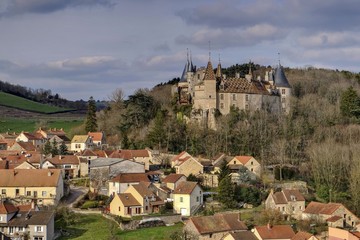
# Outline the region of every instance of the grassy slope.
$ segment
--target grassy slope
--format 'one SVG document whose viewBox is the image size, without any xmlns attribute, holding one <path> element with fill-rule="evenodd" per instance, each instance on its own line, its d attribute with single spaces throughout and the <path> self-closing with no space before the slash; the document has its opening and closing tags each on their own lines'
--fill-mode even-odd
<svg viewBox="0 0 360 240">
<path fill-rule="evenodd" d="M 61 111 L 70 110 L 68 109 L 62 108 L 48 105 L 39 103 L 23 98 L 17 96 L 2 92 L 0 92 L 0 104 L 5 106 L 12 107 L 25 110 L 43 113 L 52 113 Z"/>
<path fill-rule="evenodd" d="M 36 130 L 36 125 L 40 122 L 33 119 L 15 118 L 1 118 L 0 116 L 0 132 L 4 132 L 8 131 L 13 132 L 17 132 L 25 131 L 32 132 Z M 77 120 L 73 120 L 58 119 L 54 120 L 51 120 L 47 121 L 47 123 L 48 127 L 55 128 L 63 128 L 66 133 L 69 133 L 72 128 L 80 126 L 83 122 L 84 121 L 79 119 Z"/>
<path fill-rule="evenodd" d="M 81 240 L 92 239 L 96 240 L 101 239 L 110 239 L 111 235 L 111 229 L 114 223 L 110 220 L 106 219 L 100 215 L 86 215 L 78 214 L 79 220 L 78 222 L 72 226 L 65 228 L 65 230 L 71 235 L 58 238 L 61 240 L 72 239 Z M 129 231 L 125 232 L 120 230 L 121 229 L 116 228 L 114 234 L 115 235 L 114 239 L 129 240 L 137 240 L 142 239 L 155 240 L 170 239 L 170 236 L 173 232 L 182 230 L 183 224 L 180 223 L 173 226 L 167 227 L 159 227 L 142 229 L 134 231 Z"/>
</svg>

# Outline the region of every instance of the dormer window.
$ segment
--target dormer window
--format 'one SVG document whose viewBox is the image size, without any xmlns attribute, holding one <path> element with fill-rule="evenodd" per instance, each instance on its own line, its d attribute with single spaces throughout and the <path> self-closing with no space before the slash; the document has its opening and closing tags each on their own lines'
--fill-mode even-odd
<svg viewBox="0 0 360 240">
<path fill-rule="evenodd" d="M 290 196 L 290 197 L 292 201 L 296 201 L 296 197 L 293 195 Z"/>
</svg>

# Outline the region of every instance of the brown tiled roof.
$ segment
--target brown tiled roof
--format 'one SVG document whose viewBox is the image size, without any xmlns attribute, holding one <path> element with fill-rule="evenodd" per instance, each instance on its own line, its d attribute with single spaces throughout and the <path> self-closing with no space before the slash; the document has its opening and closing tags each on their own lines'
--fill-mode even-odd
<svg viewBox="0 0 360 240">
<path fill-rule="evenodd" d="M 339 216 L 334 215 L 336 216 L 332 216 L 329 218 L 325 220 L 328 222 L 335 222 L 343 218 Z"/>
<path fill-rule="evenodd" d="M 173 194 L 191 194 L 192 192 L 198 184 L 196 183 L 198 182 L 182 181 L 184 182 L 180 182 L 174 191 Z"/>
<path fill-rule="evenodd" d="M 200 234 L 204 234 L 220 232 L 236 231 L 243 230 L 247 230 L 247 226 L 241 221 L 239 219 L 239 214 L 237 213 L 229 213 L 227 214 L 216 214 L 212 216 L 207 216 L 191 217 L 189 221 L 192 221 L 196 228 Z"/>
<path fill-rule="evenodd" d="M 334 212 L 340 207 L 342 206 L 342 204 L 336 203 L 326 203 L 314 202 L 310 202 L 309 204 L 304 211 L 304 213 L 315 214 L 319 214 L 330 215 Z"/>
<path fill-rule="evenodd" d="M 28 151 L 36 151 L 36 147 L 34 146 L 32 142 L 15 142 L 17 143 L 13 143 L 15 144 L 10 147 L 12 147 L 16 144 L 18 144 L 23 150 Z"/>
<path fill-rule="evenodd" d="M 110 153 L 109 158 L 115 158 L 132 159 L 138 157 L 149 157 L 149 153 L 147 150 L 143 149 L 144 150 L 122 150 L 114 151 L 111 155 Z"/>
<path fill-rule="evenodd" d="M 0 186 L 3 187 L 52 187 L 57 186 L 58 182 L 61 177 L 61 170 L 57 169 L 50 169 L 52 170 L 44 169 L 17 169 L 15 170 L 0 170 Z"/>
<path fill-rule="evenodd" d="M 238 232 L 232 232 L 228 234 L 234 238 L 232 239 L 239 240 L 258 240 L 256 236 L 250 231 L 240 231 Z"/>
<path fill-rule="evenodd" d="M 307 240 L 313 236 L 313 235 L 307 232 L 299 231 L 295 236 L 290 239 L 293 240 Z"/>
<path fill-rule="evenodd" d="M 73 155 L 56 155 L 52 158 L 48 160 L 53 164 L 56 165 L 66 164 L 79 165 L 79 158 L 77 156 Z"/>
<path fill-rule="evenodd" d="M 118 195 L 121 201 L 125 207 L 132 206 L 141 206 L 141 204 L 135 199 L 131 193 L 122 193 L 118 194 Z"/>
<path fill-rule="evenodd" d="M 0 169 L 8 169 L 8 167 L 9 165 L 7 160 L 0 160 Z"/>
<path fill-rule="evenodd" d="M 74 143 L 85 143 L 89 137 L 88 135 L 76 135 L 72 138 L 71 142 Z"/>
<path fill-rule="evenodd" d="M 295 234 L 295 233 L 291 227 L 287 225 L 277 225 L 270 227 L 266 226 L 256 226 L 255 228 L 258 232 L 262 239 L 291 239 Z"/>
<path fill-rule="evenodd" d="M 216 80 L 215 78 L 214 69 L 213 71 L 212 63 L 209 61 L 206 68 L 204 76 L 204 80 Z"/>
<path fill-rule="evenodd" d="M 41 134 L 32 134 L 28 132 L 22 132 L 25 137 L 29 139 L 27 140 L 40 140 L 44 138 Z"/>
<path fill-rule="evenodd" d="M 0 203 L 0 214 L 5 214 L 17 212 L 18 210 L 13 204 L 4 202 L 2 203 Z"/>
<path fill-rule="evenodd" d="M 28 205 L 17 205 L 17 207 L 20 213 L 21 212 L 27 212 L 32 209 L 32 205 L 30 204 L 26 204 Z"/>
<path fill-rule="evenodd" d="M 178 174 L 172 173 L 170 174 L 163 179 L 162 182 L 167 183 L 174 183 L 178 181 L 181 177 L 186 176 L 182 174 Z"/>
<path fill-rule="evenodd" d="M 143 182 L 150 182 L 149 178 L 147 173 L 121 173 L 109 181 L 112 182 L 126 183 Z"/>
<path fill-rule="evenodd" d="M 186 153 L 188 152 L 184 151 L 182 152 L 174 157 L 173 157 L 171 161 L 174 162 L 180 159 L 183 155 L 188 154 Z"/>
<path fill-rule="evenodd" d="M 80 155 L 83 156 L 98 156 L 95 152 L 90 149 L 84 149 L 86 150 L 82 151 Z"/>
<path fill-rule="evenodd" d="M 254 81 L 250 82 L 247 79 L 243 78 L 229 78 L 225 81 L 223 89 L 220 89 L 219 92 L 238 93 L 259 94 L 263 94 L 268 95 L 269 93 L 263 85 L 258 81 Z"/>
<path fill-rule="evenodd" d="M 235 158 L 238 160 L 244 165 L 253 157 L 251 156 L 236 156 Z"/>
<path fill-rule="evenodd" d="M 95 141 L 101 141 L 103 137 L 103 133 L 101 132 L 88 132 L 88 136 L 92 137 L 92 140 Z"/>
<path fill-rule="evenodd" d="M 137 192 L 143 197 L 148 196 L 154 196 L 155 194 L 147 187 L 150 185 L 145 182 L 141 182 L 138 184 L 132 185 Z"/>
<path fill-rule="evenodd" d="M 12 218 L 9 222 L 8 225 L 11 226 L 23 226 L 25 227 L 31 225 L 43 225 L 43 226 L 48 224 L 54 216 L 54 212 L 50 211 L 31 211 L 30 213 L 29 211 L 29 216 L 27 219 L 27 214 L 22 214 L 21 216 Z"/>
<path fill-rule="evenodd" d="M 294 197 L 295 201 L 305 201 L 305 199 L 302 194 L 301 194 L 299 190 L 295 189 L 285 189 L 282 191 L 284 195 L 288 202 L 289 201 L 293 201 L 292 196 Z"/>
<path fill-rule="evenodd" d="M 60 137 L 60 136 L 64 136 L 66 135 L 65 131 L 61 128 L 59 129 L 55 128 L 51 129 L 51 127 L 47 132 L 50 134 L 56 135 Z"/>
</svg>

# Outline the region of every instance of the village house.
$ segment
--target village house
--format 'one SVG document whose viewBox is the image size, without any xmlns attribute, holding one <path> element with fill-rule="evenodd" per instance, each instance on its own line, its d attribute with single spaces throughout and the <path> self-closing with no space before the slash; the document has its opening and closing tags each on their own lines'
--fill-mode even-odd
<svg viewBox="0 0 360 240">
<path fill-rule="evenodd" d="M 66 142 L 70 142 L 70 139 L 66 137 L 66 134 L 63 128 L 57 129 L 59 128 L 51 128 L 47 129 L 39 128 L 36 132 L 36 133 L 41 135 L 45 138 L 49 140 L 50 139 L 55 136 L 57 136 L 61 139 Z"/>
<path fill-rule="evenodd" d="M 222 239 L 223 240 L 258 240 L 256 236 L 250 231 L 242 231 L 238 232 L 230 232 L 225 235 Z"/>
<path fill-rule="evenodd" d="M 151 151 L 146 149 L 133 150 L 129 150 L 121 149 L 123 150 L 119 150 L 115 151 L 109 155 L 109 158 L 121 158 L 129 160 L 133 160 L 136 162 L 143 163 L 145 167 L 145 170 L 149 170 L 150 169 L 150 165 L 152 165 L 152 155 Z"/>
<path fill-rule="evenodd" d="M 247 227 L 244 222 L 241 221 L 239 213 L 219 213 L 212 216 L 202 216 L 190 217 L 186 223 L 184 227 L 184 231 L 191 236 L 195 237 L 196 239 L 203 240 L 222 240 L 228 233 L 247 232 Z M 251 239 L 244 238 L 244 239 L 251 240 Z"/>
<path fill-rule="evenodd" d="M 0 192 L 2 198 L 8 198 L 15 199 L 21 202 L 29 202 L 35 199 L 39 205 L 57 205 L 64 194 L 64 188 L 63 179 L 61 174 L 61 170 L 55 169 L 14 169 L 12 170 L 0 170 Z"/>
<path fill-rule="evenodd" d="M 34 142 L 13 142 L 15 143 L 10 146 L 9 146 L 7 150 L 14 151 L 24 152 L 35 151 L 37 150 L 33 143 Z"/>
<path fill-rule="evenodd" d="M 291 227 L 292 226 L 286 225 L 275 225 L 273 226 L 269 224 L 268 225 L 262 226 L 255 226 L 253 230 L 255 236 L 260 240 L 287 240 L 291 240 L 295 235 L 295 233 Z"/>
<path fill-rule="evenodd" d="M 104 156 L 100 156 L 93 150 L 89 149 L 85 149 L 85 150 L 79 153 L 77 153 L 77 155 L 83 157 L 81 158 L 86 158 L 88 160 L 92 160 L 96 159 L 100 157 L 106 157 Z"/>
<path fill-rule="evenodd" d="M 191 174 L 195 176 L 199 176 L 198 175 L 203 173 L 203 165 L 189 154 L 187 152 L 183 152 L 171 159 L 171 167 L 175 168 L 176 173 L 185 175 L 187 177 Z"/>
<path fill-rule="evenodd" d="M 254 177 L 260 177 L 261 171 L 261 166 L 260 164 L 254 157 L 250 156 L 236 156 L 230 160 L 227 165 L 232 172 L 236 173 L 239 171 L 240 167 L 245 167 L 252 173 Z"/>
<path fill-rule="evenodd" d="M 109 187 L 108 196 L 113 195 L 121 193 L 123 193 L 130 187 L 128 186 L 138 184 L 141 182 L 146 182 L 150 183 L 151 182 L 149 178 L 147 173 L 120 173 L 120 174 L 113 178 L 109 181 Z"/>
<path fill-rule="evenodd" d="M 88 136 L 92 139 L 93 145 L 95 147 L 101 149 L 103 145 L 107 144 L 106 143 L 106 139 L 105 134 L 104 132 L 88 132 Z"/>
<path fill-rule="evenodd" d="M 71 143 L 71 145 L 70 150 L 74 152 L 80 152 L 85 150 L 86 149 L 91 149 L 93 146 L 92 138 L 87 135 L 76 135 L 72 138 Z"/>
<path fill-rule="evenodd" d="M 8 139 L 12 139 L 15 140 L 19 134 L 15 132 L 7 132 L 3 133 L 0 133 L 0 140 Z"/>
<path fill-rule="evenodd" d="M 307 232 L 300 231 L 296 233 L 294 237 L 293 236 L 291 240 L 318 240 L 318 238 L 317 238 L 313 235 Z"/>
<path fill-rule="evenodd" d="M 172 190 L 175 190 L 179 183 L 183 182 L 187 180 L 186 176 L 182 174 L 170 173 L 172 174 L 167 175 L 162 181 L 163 184 L 165 184 L 165 186 Z"/>
<path fill-rule="evenodd" d="M 305 209 L 305 199 L 299 190 L 288 189 L 284 189 L 280 192 L 275 192 L 275 194 L 272 188 L 270 192 L 270 193 L 265 202 L 265 208 L 268 209 L 275 209 L 287 216 L 293 218 L 300 220 L 302 217 L 302 213 Z"/>
<path fill-rule="evenodd" d="M 31 142 L 36 148 L 40 148 L 43 146 L 47 139 L 42 136 L 42 135 L 37 133 L 33 134 L 28 132 L 21 132 L 16 138 L 16 142 Z"/>
<path fill-rule="evenodd" d="M 341 229 L 333 227 L 329 227 L 328 230 L 328 239 L 331 240 L 360 240 L 360 233 L 357 229 L 357 231 L 351 231 L 343 229 Z"/>
<path fill-rule="evenodd" d="M 21 207 L 22 206 L 17 207 L 10 203 L 4 202 L 0 202 L 0 232 L 5 236 L 11 239 L 26 239 L 25 236 L 27 236 L 27 239 L 45 240 L 49 240 L 53 239 L 54 235 L 54 212 L 50 211 L 40 211 L 33 206 L 30 209 Z M 1 234 L 0 237 L 1 240 Z"/>
<path fill-rule="evenodd" d="M 327 222 L 329 227 L 338 227 L 342 228 L 347 227 L 355 227 L 359 222 L 359 218 L 350 211 L 343 205 L 339 203 L 330 203 L 310 202 L 304 211 L 302 215 L 302 219 L 315 219 L 320 221 Z"/>
<path fill-rule="evenodd" d="M 110 204 L 110 213 L 116 215 L 124 217 L 130 217 L 134 215 L 147 214 L 152 213 L 156 213 L 160 211 L 160 207 L 164 205 L 164 201 L 159 198 L 150 188 L 151 183 L 145 182 L 140 182 L 139 184 L 131 185 L 128 188 L 124 193 L 115 194 L 114 198 Z"/>
<path fill-rule="evenodd" d="M 54 165 L 53 166 L 58 169 L 62 169 L 64 173 L 64 177 L 67 178 L 72 178 L 79 177 L 80 175 L 80 161 L 78 157 L 74 155 L 55 155 L 55 156 L 51 158 L 44 162 L 43 167 L 44 168 L 52 168 L 48 166 Z M 47 165 L 47 161 L 48 161 L 52 164 Z"/>
<path fill-rule="evenodd" d="M 175 213 L 179 213 L 183 216 L 188 216 L 192 215 L 197 211 L 199 210 L 203 203 L 203 191 L 199 184 L 196 182 L 184 181 L 179 183 L 173 193 L 173 205 L 174 211 Z"/>
<path fill-rule="evenodd" d="M 14 152 L 10 151 L 6 151 L 10 154 L 2 157 L 1 156 L 0 163 L 2 159 L 2 161 L 6 161 L 7 163 L 7 168 L 1 168 L 4 169 L 12 169 L 16 168 L 20 165 L 25 162 L 28 162 L 33 166 L 39 169 L 42 161 L 42 154 L 39 152 L 30 152 L 22 154 L 17 151 Z"/>
</svg>

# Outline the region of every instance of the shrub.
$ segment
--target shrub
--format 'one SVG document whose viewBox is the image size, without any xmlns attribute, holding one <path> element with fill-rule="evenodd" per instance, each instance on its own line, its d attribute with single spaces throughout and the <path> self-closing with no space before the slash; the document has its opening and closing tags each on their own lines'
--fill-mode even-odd
<svg viewBox="0 0 360 240">
<path fill-rule="evenodd" d="M 91 200 L 87 201 L 81 206 L 81 209 L 96 208 L 98 207 L 98 202 L 96 201 L 89 201 Z"/>
</svg>

